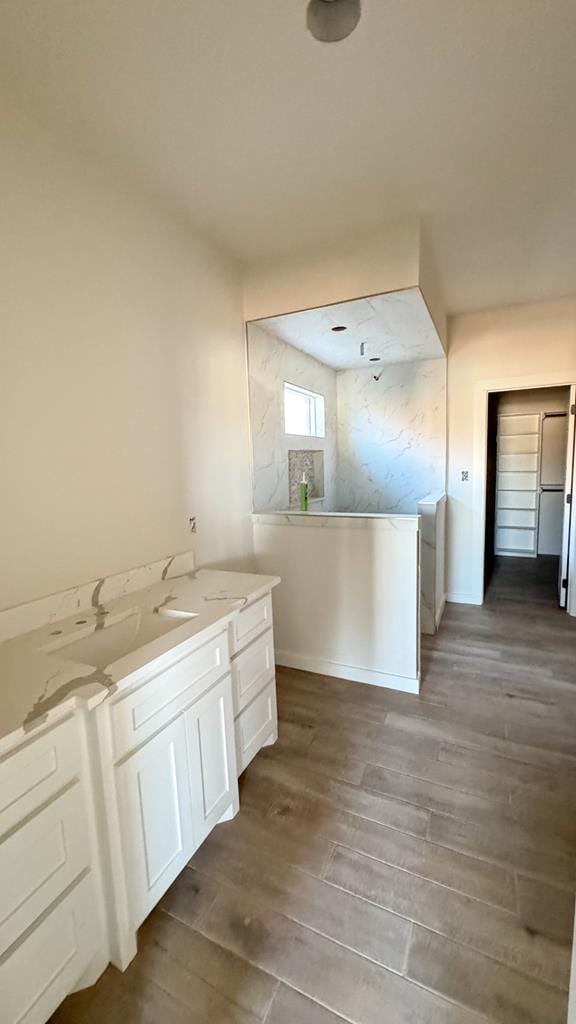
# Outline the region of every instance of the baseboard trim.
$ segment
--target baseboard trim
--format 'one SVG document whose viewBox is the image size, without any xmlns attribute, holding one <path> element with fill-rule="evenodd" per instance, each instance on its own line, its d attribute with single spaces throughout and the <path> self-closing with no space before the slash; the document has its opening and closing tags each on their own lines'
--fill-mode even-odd
<svg viewBox="0 0 576 1024">
<path fill-rule="evenodd" d="M 359 682 L 409 693 L 418 694 L 420 689 L 420 682 L 419 677 L 406 677 L 348 665 L 312 656 L 277 650 L 275 654 L 276 663 L 280 666 L 297 669 L 323 675 L 328 675 L 354 682 Z"/>
<path fill-rule="evenodd" d="M 446 596 L 446 601 L 449 603 L 463 604 L 479 606 L 483 604 L 483 597 L 479 597 L 469 593 L 453 592 L 449 592 Z"/>
</svg>

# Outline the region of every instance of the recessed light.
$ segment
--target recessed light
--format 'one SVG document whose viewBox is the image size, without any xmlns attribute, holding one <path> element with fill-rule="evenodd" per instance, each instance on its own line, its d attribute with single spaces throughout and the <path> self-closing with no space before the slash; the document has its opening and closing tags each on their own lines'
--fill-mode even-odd
<svg viewBox="0 0 576 1024">
<path fill-rule="evenodd" d="M 322 42 L 338 42 L 348 37 L 356 27 L 360 19 L 361 11 L 361 0 L 310 0 L 307 10 L 307 27 L 314 38 Z"/>
<path fill-rule="evenodd" d="M 370 357 L 370 360 L 368 361 L 374 362 L 378 362 L 380 361 L 380 357 Z"/>
<path fill-rule="evenodd" d="M 338 325 L 333 327 L 330 329 L 334 332 L 339 332 L 346 331 L 347 327 L 343 325 Z"/>
</svg>

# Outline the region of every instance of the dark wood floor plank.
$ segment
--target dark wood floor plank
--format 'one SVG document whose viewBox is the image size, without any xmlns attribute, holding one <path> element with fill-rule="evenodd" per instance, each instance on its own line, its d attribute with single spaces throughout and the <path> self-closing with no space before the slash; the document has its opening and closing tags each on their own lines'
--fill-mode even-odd
<svg viewBox="0 0 576 1024">
<path fill-rule="evenodd" d="M 572 941 L 574 921 L 574 902 L 573 893 L 528 877 L 519 875 L 517 879 L 519 914 L 520 919 L 527 932 L 532 935 L 543 935 L 570 946 Z"/>
<path fill-rule="evenodd" d="M 491 859 L 514 870 L 567 886 L 576 886 L 576 853 L 560 841 L 556 844 L 551 843 L 547 834 L 534 834 L 512 823 L 494 819 L 493 823 L 486 822 L 479 825 L 432 812 L 428 837 L 432 841 L 458 851 Z"/>
<path fill-rule="evenodd" d="M 560 942 L 535 931 L 528 931 L 517 914 L 490 906 L 390 866 L 342 848 L 337 848 L 325 876 L 329 881 L 415 922 L 557 987 L 568 989 L 571 950 L 569 941 Z M 564 901 L 568 905 L 572 902 L 569 894 L 564 892 Z"/>
<path fill-rule="evenodd" d="M 216 897 L 218 890 L 216 882 L 199 887 L 193 872 L 188 869 L 184 869 L 161 900 L 158 906 L 188 926 L 193 927 L 207 911 Z"/>
<path fill-rule="evenodd" d="M 199 1013 L 207 1020 L 214 1020 L 234 1024 L 254 1024 L 264 1018 L 276 989 L 276 980 L 255 966 L 161 911 L 155 910 L 142 927 L 139 937 L 139 969 L 152 981 L 193 1012 Z"/>
<path fill-rule="evenodd" d="M 285 787 L 283 791 L 267 810 L 264 826 L 278 844 L 295 842 L 298 837 L 302 843 L 316 841 L 321 835 L 332 842 L 358 851 L 487 902 L 509 909 L 515 909 L 516 901 L 514 875 L 512 871 L 474 856 L 460 853 L 343 811 Z M 262 781 L 252 778 L 246 789 L 248 802 L 253 788 L 259 793 Z M 271 798 L 276 790 L 272 788 L 267 794 Z"/>
<path fill-rule="evenodd" d="M 352 893 L 336 889 L 327 882 L 309 875 L 290 865 L 268 857 L 259 850 L 254 850 L 250 860 L 242 853 L 238 854 L 233 847 L 214 843 L 205 850 L 201 849 L 192 861 L 196 871 L 220 882 L 220 891 L 223 884 L 238 888 L 251 894 L 256 901 L 317 932 L 393 970 L 400 971 L 405 961 L 410 931 L 409 922 L 384 908 L 369 904 Z"/>
<path fill-rule="evenodd" d="M 255 903 L 251 896 L 225 890 L 218 897 L 201 927 L 207 936 L 355 1024 L 382 1024 L 383 1014 L 396 1024 L 413 1024 L 417 1021 L 433 1024 L 480 1024 L 478 1016 L 454 1005 L 355 953 L 269 909 Z"/>
<path fill-rule="evenodd" d="M 350 784 L 329 778 L 314 771 L 288 765 L 283 762 L 270 759 L 260 758 L 254 765 L 253 773 L 280 785 L 287 785 L 308 796 L 363 817 L 417 836 L 425 836 L 430 815 L 426 809 L 384 796 L 377 795 Z"/>
<path fill-rule="evenodd" d="M 466 1005 L 499 1024 L 565 1024 L 567 1011 L 567 995 L 559 990 L 549 987 L 473 950 L 415 925 L 408 963 L 407 976 L 439 993 Z"/>
<path fill-rule="evenodd" d="M 281 983 L 273 1000 L 266 1019 L 266 1024 L 346 1024 L 345 1020 L 324 1007 L 293 989 Z"/>
</svg>

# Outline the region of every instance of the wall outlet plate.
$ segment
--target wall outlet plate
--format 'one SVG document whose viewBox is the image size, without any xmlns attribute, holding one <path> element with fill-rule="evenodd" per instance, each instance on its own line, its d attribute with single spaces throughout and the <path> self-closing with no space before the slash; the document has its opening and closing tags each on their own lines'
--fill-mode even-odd
<svg viewBox="0 0 576 1024">
<path fill-rule="evenodd" d="M 462 470 L 461 473 L 461 478 L 462 482 L 468 482 L 469 478 L 469 471 L 467 470 Z"/>
</svg>

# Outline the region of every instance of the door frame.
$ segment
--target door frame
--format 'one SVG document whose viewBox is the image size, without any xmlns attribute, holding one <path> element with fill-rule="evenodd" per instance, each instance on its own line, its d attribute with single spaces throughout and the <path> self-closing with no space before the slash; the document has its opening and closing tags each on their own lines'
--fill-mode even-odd
<svg viewBox="0 0 576 1024">
<path fill-rule="evenodd" d="M 472 566 L 472 603 L 479 605 L 484 604 L 485 519 L 486 515 L 487 437 L 488 419 L 488 397 L 490 393 L 496 392 L 555 387 L 569 387 L 576 383 L 576 373 L 568 371 L 524 376 L 512 376 L 476 381 L 474 385 L 473 476 L 473 539 L 471 556 Z M 569 614 L 576 615 L 576 557 L 569 572 L 567 610 Z M 576 502 L 572 502 L 572 527 L 576 529 Z"/>
</svg>

